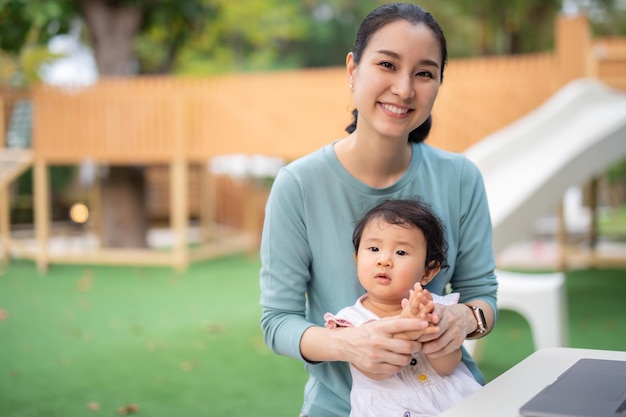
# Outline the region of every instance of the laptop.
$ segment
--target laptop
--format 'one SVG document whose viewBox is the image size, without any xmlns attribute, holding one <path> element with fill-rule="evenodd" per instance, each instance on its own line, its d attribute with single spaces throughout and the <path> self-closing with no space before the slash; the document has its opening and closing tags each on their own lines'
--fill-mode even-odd
<svg viewBox="0 0 626 417">
<path fill-rule="evenodd" d="M 519 409 L 521 415 L 527 417 L 626 417 L 626 361 L 584 358 L 579 360 L 559 376 L 555 382 L 547 386 Z"/>
</svg>

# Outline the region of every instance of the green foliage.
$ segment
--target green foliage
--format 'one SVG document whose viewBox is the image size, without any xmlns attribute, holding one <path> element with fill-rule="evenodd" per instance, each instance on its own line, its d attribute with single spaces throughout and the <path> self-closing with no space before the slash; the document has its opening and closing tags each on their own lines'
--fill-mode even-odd
<svg viewBox="0 0 626 417">
<path fill-rule="evenodd" d="M 18 53 L 22 46 L 25 42 L 30 28 L 30 22 L 26 20 L 24 13 L 25 5 L 21 3 L 3 1 L 0 5 L 0 27 L 2 31 L 0 38 L 0 48 L 8 52 Z"/>
<path fill-rule="evenodd" d="M 607 172 L 607 176 L 608 182 L 612 184 L 619 181 L 626 183 L 626 158 L 618 163 L 609 168 Z"/>
<path fill-rule="evenodd" d="M 142 73 L 162 73 L 171 72 L 177 56 L 181 49 L 209 27 L 215 19 L 217 12 L 213 0 L 162 0 L 155 2 L 137 2 L 144 3 L 145 11 L 142 30 L 135 40 L 135 48 L 140 64 Z"/>
<path fill-rule="evenodd" d="M 588 14 L 592 27 L 595 36 L 622 36 L 626 35 L 626 3 L 621 0 L 588 0 L 586 1 L 578 0 L 581 10 Z"/>
<path fill-rule="evenodd" d="M 50 38 L 58 34 L 67 32 L 70 21 L 76 17 L 78 12 L 74 1 L 68 0 L 0 0 L 0 50 L 4 51 L 3 68 L 13 68 L 13 73 L 7 74 L 3 70 L 1 80 L 10 80 L 11 84 L 22 86 L 30 84 L 38 80 L 37 70 L 41 64 L 52 57 L 47 51 L 45 45 Z"/>
<path fill-rule="evenodd" d="M 455 28 L 447 31 L 447 36 L 455 36 L 451 31 L 457 31 L 458 22 L 464 38 L 453 37 L 449 39 L 451 46 L 451 56 L 455 56 L 461 45 L 465 45 L 479 55 L 510 54 L 536 52 L 548 49 L 552 46 L 554 22 L 561 5 L 561 0 L 512 0 L 504 2 L 497 0 L 483 0 L 479 1 L 459 0 L 447 5 L 435 0 L 424 2 L 425 7 L 432 12 L 440 20 L 444 28 Z M 459 18 L 470 20 L 469 24 Z"/>
<path fill-rule="evenodd" d="M 20 80 L 19 84 L 24 85 L 31 85 L 41 79 L 37 71 L 41 66 L 44 63 L 56 57 L 48 51 L 47 47 L 36 44 L 30 44 L 22 48 L 18 61 L 20 70 Z"/>
<path fill-rule="evenodd" d="M 252 0 L 233 2 L 226 0 L 213 0 L 216 18 L 184 46 L 174 72 L 184 74 L 220 73 L 236 71 L 265 70 L 280 67 L 290 67 L 298 65 L 298 61 L 288 54 L 289 44 L 307 36 L 307 20 L 298 2 L 286 2 L 282 0 L 267 0 L 263 2 Z"/>
<path fill-rule="evenodd" d="M 377 0 L 243 0 L 235 2 L 228 0 L 102 0 L 114 5 L 133 4 L 143 9 L 143 25 L 133 44 L 143 73 L 203 74 L 288 68 L 343 65 L 346 53 L 350 50 L 359 23 L 368 12 L 386 1 Z M 562 0 L 513 0 L 505 2 L 498 0 L 449 0 L 423 0 L 418 3 L 434 14 L 447 34 L 450 57 L 536 52 L 551 49 L 553 42 L 554 21 L 561 8 Z M 18 57 L 23 49 L 44 45 L 51 36 L 66 32 L 70 21 L 81 13 L 79 0 L 0 0 L 0 49 Z M 626 10 L 619 0 L 579 0 L 581 9 L 587 12 L 597 36 L 626 34 Z"/>
<path fill-rule="evenodd" d="M 28 42 L 43 44 L 52 36 L 66 31 L 70 21 L 77 16 L 76 2 L 71 0 L 0 0 L 0 49 L 17 55 Z"/>
<path fill-rule="evenodd" d="M 346 53 L 352 49 L 354 40 L 360 21 L 373 9 L 385 2 L 375 0 L 349 1 L 327 0 L 329 1 L 311 1 L 306 4 L 303 11 L 307 17 L 308 36 L 297 42 L 292 46 L 293 54 L 297 55 L 303 67 L 338 66 L 345 64 Z"/>
</svg>

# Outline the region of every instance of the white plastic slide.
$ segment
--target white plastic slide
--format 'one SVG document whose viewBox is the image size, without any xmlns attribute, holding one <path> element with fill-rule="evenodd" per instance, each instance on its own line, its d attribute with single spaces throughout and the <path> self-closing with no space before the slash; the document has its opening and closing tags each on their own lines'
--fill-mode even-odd
<svg viewBox="0 0 626 417">
<path fill-rule="evenodd" d="M 580 184 L 605 171 L 609 167 L 626 157 L 626 94 L 612 89 L 594 79 L 579 79 L 567 85 L 537 109 L 508 126 L 480 141 L 464 153 L 477 164 L 483 175 L 489 202 L 494 232 L 494 251 L 497 256 L 509 245 L 527 238 L 535 220 L 557 205 L 569 187 Z"/>
</svg>

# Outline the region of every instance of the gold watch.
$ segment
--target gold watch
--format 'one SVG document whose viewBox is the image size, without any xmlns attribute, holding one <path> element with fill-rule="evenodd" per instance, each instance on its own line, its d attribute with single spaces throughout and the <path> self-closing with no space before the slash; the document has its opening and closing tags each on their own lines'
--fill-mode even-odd
<svg viewBox="0 0 626 417">
<path fill-rule="evenodd" d="M 477 326 L 476 330 L 467 335 L 466 338 L 470 338 L 481 335 L 485 334 L 487 331 L 487 325 L 485 317 L 482 309 L 477 306 L 466 304 L 471 309 L 474 316 L 477 322 Z"/>
</svg>

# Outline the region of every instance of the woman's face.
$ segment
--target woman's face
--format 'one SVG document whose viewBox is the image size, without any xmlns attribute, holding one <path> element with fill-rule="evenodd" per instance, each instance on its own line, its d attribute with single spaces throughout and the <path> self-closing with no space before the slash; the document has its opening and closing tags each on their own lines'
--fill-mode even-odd
<svg viewBox="0 0 626 417">
<path fill-rule="evenodd" d="M 408 133 L 423 123 L 430 114 L 439 89 L 442 69 L 440 46 L 435 36 L 429 28 L 422 24 L 414 25 L 402 19 L 384 26 L 374 33 L 365 49 L 357 67 L 352 52 L 347 57 L 347 68 L 350 81 L 354 89 L 354 100 L 359 113 L 357 132 L 371 131 L 386 137 L 398 137 L 407 138 Z"/>
</svg>

